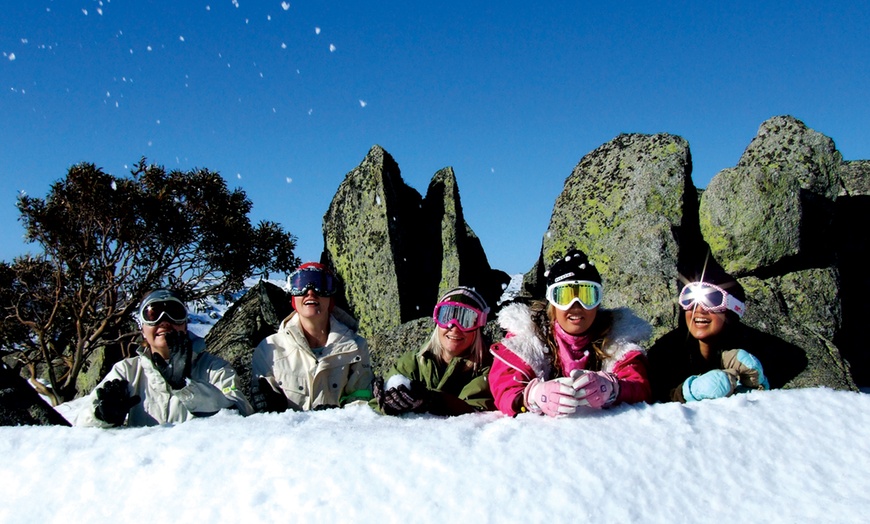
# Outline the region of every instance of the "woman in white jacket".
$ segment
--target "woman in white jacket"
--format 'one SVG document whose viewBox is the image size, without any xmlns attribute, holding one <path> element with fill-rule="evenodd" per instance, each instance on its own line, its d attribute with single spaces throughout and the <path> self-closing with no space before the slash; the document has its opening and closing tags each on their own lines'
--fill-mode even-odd
<svg viewBox="0 0 870 524">
<path fill-rule="evenodd" d="M 303 411 L 343 406 L 354 401 L 367 401 L 372 398 L 371 388 L 373 377 L 366 339 L 356 333 L 356 321 L 334 305 L 333 296 L 337 289 L 335 276 L 322 264 L 310 262 L 302 265 L 288 277 L 288 287 L 294 312 L 282 321 L 277 332 L 263 340 L 255 349 L 252 362 L 252 379 L 253 402 L 257 411 L 282 412 L 288 409 Z"/>
<path fill-rule="evenodd" d="M 204 351 L 204 340 L 187 331 L 188 314 L 185 306 L 176 293 L 165 289 L 159 289 L 146 294 L 141 303 L 136 317 L 143 337 L 143 347 L 138 350 L 137 356 L 118 362 L 86 399 L 75 420 L 75 425 L 106 427 L 121 426 L 151 426 L 160 424 L 184 422 L 193 418 L 213 415 L 221 409 L 235 409 L 244 416 L 252 413 L 253 409 L 237 386 L 236 373 L 229 363 Z"/>
</svg>

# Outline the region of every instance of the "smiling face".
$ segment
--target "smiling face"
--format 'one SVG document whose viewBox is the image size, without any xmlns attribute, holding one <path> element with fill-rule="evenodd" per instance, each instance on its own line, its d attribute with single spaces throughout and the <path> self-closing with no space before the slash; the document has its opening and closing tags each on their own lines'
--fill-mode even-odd
<svg viewBox="0 0 870 524">
<path fill-rule="evenodd" d="M 716 313 L 710 312 L 701 307 L 696 307 L 685 311 L 685 320 L 690 334 L 697 340 L 709 343 L 711 341 L 723 331 L 726 321 L 726 313 L 722 312 Z"/>
<path fill-rule="evenodd" d="M 302 317 L 307 319 L 328 318 L 330 304 L 332 299 L 329 297 L 322 297 L 312 290 L 308 289 L 303 296 L 292 296 L 294 310 Z"/>
<path fill-rule="evenodd" d="M 445 329 L 439 326 L 436 326 L 440 343 L 443 350 L 442 357 L 448 364 L 453 357 L 463 356 L 473 344 L 478 330 L 468 331 L 463 331 L 459 329 L 455 325 L 451 325 L 449 329 Z"/>
<path fill-rule="evenodd" d="M 169 359 L 169 348 L 166 340 L 165 335 L 174 331 L 187 332 L 187 324 L 174 324 L 165 319 L 155 325 L 151 325 L 143 324 L 141 330 L 144 339 L 153 352 L 159 353 L 165 359 Z"/>
<path fill-rule="evenodd" d="M 586 332 L 592 325 L 597 315 L 598 307 L 588 310 L 579 305 L 576 301 L 568 310 L 562 310 L 551 306 L 556 321 L 565 332 L 571 335 L 580 335 Z"/>
</svg>

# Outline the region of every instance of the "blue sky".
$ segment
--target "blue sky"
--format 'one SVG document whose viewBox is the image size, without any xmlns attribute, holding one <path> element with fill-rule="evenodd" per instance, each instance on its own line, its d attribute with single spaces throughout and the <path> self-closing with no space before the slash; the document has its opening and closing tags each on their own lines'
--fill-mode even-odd
<svg viewBox="0 0 870 524">
<path fill-rule="evenodd" d="M 703 188 L 717 171 L 734 165 L 762 122 L 773 115 L 791 114 L 833 139 L 847 160 L 870 159 L 870 46 L 865 29 L 870 25 L 870 4 L 862 2 L 643 2 L 326 2 L 226 0 L 163 1 L 21 0 L 3 3 L 0 18 L 0 258 L 5 261 L 36 247 L 25 245 L 15 203 L 20 191 L 42 197 L 72 164 L 87 160 L 120 177 L 142 156 L 171 170 L 204 167 L 221 173 L 232 187 L 242 187 L 254 204 L 251 218 L 277 221 L 299 238 L 297 254 L 304 259 L 318 259 L 322 244 L 321 220 L 339 184 L 376 143 L 396 158 L 405 181 L 424 195 L 431 175 L 445 166 L 455 168 L 467 221 L 481 239 L 492 266 L 513 273 L 526 272 L 536 260 L 554 203 L 566 178 L 584 155 L 623 132 L 679 134 L 690 142 L 696 185 Z"/>
</svg>

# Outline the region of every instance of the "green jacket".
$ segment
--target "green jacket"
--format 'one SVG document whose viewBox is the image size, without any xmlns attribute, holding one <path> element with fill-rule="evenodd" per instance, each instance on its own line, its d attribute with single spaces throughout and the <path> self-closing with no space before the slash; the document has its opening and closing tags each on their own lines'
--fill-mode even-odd
<svg viewBox="0 0 870 524">
<path fill-rule="evenodd" d="M 438 363 L 430 353 L 418 355 L 419 351 L 409 351 L 400 356 L 385 378 L 386 380 L 395 375 L 403 375 L 413 381 L 420 381 L 430 392 L 430 400 L 426 406 L 426 411 L 433 414 L 450 416 L 481 411 L 495 410 L 495 406 L 487 378 L 491 365 L 491 361 L 485 361 L 483 366 L 475 371 L 472 362 L 462 357 L 455 357 L 446 366 Z M 369 403 L 375 409 L 380 412 L 376 398 Z"/>
</svg>

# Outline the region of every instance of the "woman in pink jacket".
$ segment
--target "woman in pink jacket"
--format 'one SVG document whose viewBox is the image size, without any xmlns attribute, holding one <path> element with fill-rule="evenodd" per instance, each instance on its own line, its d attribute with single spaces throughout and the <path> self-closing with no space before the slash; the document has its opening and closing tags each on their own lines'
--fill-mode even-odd
<svg viewBox="0 0 870 524">
<path fill-rule="evenodd" d="M 554 416 L 563 416 L 576 412 L 578 407 L 597 409 L 609 407 L 622 402 L 633 403 L 651 400 L 645 351 L 636 343 L 651 336 L 651 327 L 626 308 L 611 310 L 600 309 L 603 293 L 600 274 L 583 252 L 573 250 L 557 261 L 545 274 L 547 286 L 546 302 L 537 302 L 529 306 L 517 303 L 504 307 L 498 316 L 499 323 L 508 333 L 504 340 L 491 346 L 494 362 L 489 375 L 489 382 L 498 410 L 512 416 L 527 411 Z"/>
</svg>

